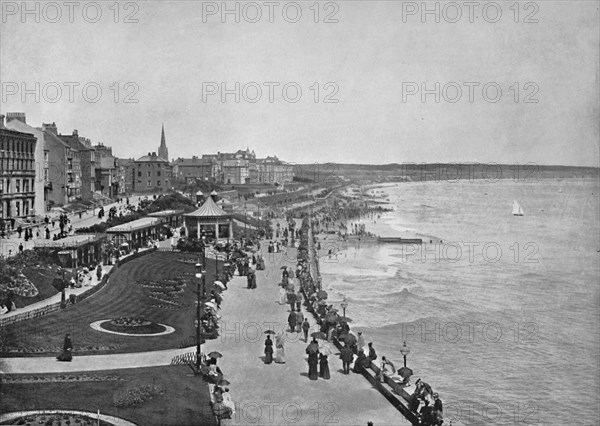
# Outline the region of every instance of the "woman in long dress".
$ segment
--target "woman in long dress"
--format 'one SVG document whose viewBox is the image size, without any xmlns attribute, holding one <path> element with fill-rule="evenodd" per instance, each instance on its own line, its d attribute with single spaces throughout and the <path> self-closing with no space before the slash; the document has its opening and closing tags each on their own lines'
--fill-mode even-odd
<svg viewBox="0 0 600 426">
<path fill-rule="evenodd" d="M 279 299 L 278 303 L 281 305 L 285 305 L 287 302 L 287 292 L 285 288 L 285 286 L 281 286 L 280 290 L 279 291 Z"/>
<path fill-rule="evenodd" d="M 67 333 L 65 337 L 63 346 L 63 350 L 62 354 L 57 357 L 57 360 L 62 361 L 72 361 L 72 348 L 73 348 L 69 333 Z"/>
<path fill-rule="evenodd" d="M 283 335 L 281 332 L 276 338 L 276 355 L 275 362 L 278 363 L 285 363 L 285 359 L 284 340 Z"/>
<path fill-rule="evenodd" d="M 268 334 L 265 343 L 265 347 L 264 351 L 265 355 L 265 364 L 269 364 L 272 363 L 273 359 L 273 342 L 270 337 Z"/>
<path fill-rule="evenodd" d="M 320 360 L 319 358 L 320 363 L 320 367 L 319 376 L 324 379 L 329 380 L 330 378 L 330 372 L 328 362 L 328 356 L 324 354 L 320 354 Z"/>
<path fill-rule="evenodd" d="M 308 374 L 310 380 L 317 380 L 319 375 L 318 372 L 318 365 L 319 361 L 318 357 L 318 353 L 310 353 L 308 357 L 309 370 Z"/>
</svg>

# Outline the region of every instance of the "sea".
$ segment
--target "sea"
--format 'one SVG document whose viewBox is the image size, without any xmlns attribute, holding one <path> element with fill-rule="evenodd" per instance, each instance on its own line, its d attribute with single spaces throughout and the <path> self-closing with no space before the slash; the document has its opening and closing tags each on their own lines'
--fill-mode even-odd
<svg viewBox="0 0 600 426">
<path fill-rule="evenodd" d="M 348 222 L 348 229 L 356 223 L 365 224 L 367 230 L 377 235 L 423 238 L 423 245 L 377 244 L 351 239 L 344 244 L 321 238 L 320 266 L 324 288 L 336 307 L 345 297 L 349 303 L 346 311 L 354 331 L 361 330 L 379 354 L 393 361 L 397 369 L 403 365 L 401 350 L 405 341 L 408 349 L 407 366 L 413 370 L 415 376 L 430 384 L 444 402 L 445 424 L 488 425 L 542 424 L 547 425 L 598 425 L 600 420 L 600 352 L 599 328 L 600 320 L 600 240 L 599 183 L 597 179 L 575 178 L 529 182 L 509 180 L 489 181 L 441 181 L 392 184 L 378 187 L 392 212 Z M 525 215 L 513 216 L 512 207 L 515 200 L 522 206 Z"/>
</svg>

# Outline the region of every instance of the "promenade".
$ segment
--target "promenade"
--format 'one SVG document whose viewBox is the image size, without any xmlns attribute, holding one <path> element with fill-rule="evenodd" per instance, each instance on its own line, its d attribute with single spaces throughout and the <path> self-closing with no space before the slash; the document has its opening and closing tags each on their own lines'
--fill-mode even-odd
<svg viewBox="0 0 600 426">
<path fill-rule="evenodd" d="M 291 260 L 285 260 L 281 253 L 269 254 L 263 244 L 263 253 L 266 263 L 265 271 L 257 271 L 257 289 L 248 290 L 245 277 L 234 277 L 228 286 L 221 312 L 220 337 L 203 345 L 203 351 L 208 352 L 216 349 L 224 355 L 218 362 L 227 380 L 231 381 L 230 394 L 236 405 L 236 412 L 232 419 L 222 421 L 223 425 L 257 424 L 266 425 L 294 424 L 313 425 L 333 423 L 347 425 L 366 425 L 369 420 L 376 425 L 388 425 L 409 424 L 393 406 L 359 374 L 342 375 L 342 364 L 336 349 L 331 344 L 332 353 L 329 357 L 330 380 L 309 381 L 307 358 L 305 351 L 307 345 L 298 333 L 285 332 L 285 364 L 272 363 L 268 365 L 263 363 L 265 332 L 268 328 L 278 332 L 288 329 L 289 305 L 281 305 L 277 303 L 282 266 L 296 266 Z M 315 320 L 303 309 L 311 324 L 311 332 L 316 330 Z M 295 259 L 295 249 L 288 249 L 287 259 Z"/>
</svg>

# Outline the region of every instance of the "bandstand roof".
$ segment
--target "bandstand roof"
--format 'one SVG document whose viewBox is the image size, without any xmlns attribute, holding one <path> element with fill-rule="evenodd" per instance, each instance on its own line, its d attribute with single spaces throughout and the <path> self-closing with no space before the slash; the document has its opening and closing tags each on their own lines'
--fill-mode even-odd
<svg viewBox="0 0 600 426">
<path fill-rule="evenodd" d="M 222 217 L 226 218 L 230 216 L 230 215 L 217 205 L 211 197 L 208 197 L 202 206 L 195 211 L 184 215 L 185 217 L 192 218 L 209 218 Z"/>
</svg>

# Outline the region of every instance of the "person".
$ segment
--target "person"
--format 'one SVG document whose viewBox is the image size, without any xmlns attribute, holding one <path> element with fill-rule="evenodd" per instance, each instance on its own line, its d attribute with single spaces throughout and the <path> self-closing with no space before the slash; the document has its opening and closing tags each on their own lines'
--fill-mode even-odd
<svg viewBox="0 0 600 426">
<path fill-rule="evenodd" d="M 354 363 L 353 372 L 357 373 L 361 373 L 364 368 L 365 368 L 366 362 L 370 359 L 365 356 L 364 351 L 358 351 L 358 356 Z"/>
<path fill-rule="evenodd" d="M 295 312 L 296 316 L 295 329 L 296 332 L 300 332 L 301 331 L 301 327 L 304 320 L 305 319 L 303 313 L 299 310 Z"/>
<path fill-rule="evenodd" d="M 211 358 L 207 360 L 208 366 L 208 378 L 210 382 L 216 383 L 223 377 L 223 373 L 217 365 L 217 359 L 215 358 Z"/>
<path fill-rule="evenodd" d="M 290 332 L 295 332 L 296 324 L 296 313 L 293 311 L 291 311 L 288 317 L 288 323 L 290 328 Z"/>
<path fill-rule="evenodd" d="M 306 344 L 308 340 L 308 333 L 310 329 L 310 325 L 308 321 L 308 318 L 305 318 L 303 322 L 301 327 L 304 334 L 305 340 Z"/>
<path fill-rule="evenodd" d="M 319 360 L 320 362 L 320 367 L 319 376 L 324 379 L 327 380 L 331 379 L 330 378 L 330 372 L 328 362 L 328 356 L 325 354 L 320 354 Z"/>
<path fill-rule="evenodd" d="M 265 364 L 271 364 L 273 360 L 273 342 L 268 334 L 265 343 L 265 347 L 264 351 L 265 355 Z"/>
<path fill-rule="evenodd" d="M 350 364 L 352 363 L 353 359 L 353 353 L 347 345 L 344 345 L 341 350 L 340 353 L 340 358 L 342 361 L 344 374 L 349 374 L 350 368 Z"/>
<path fill-rule="evenodd" d="M 19 251 L 19 253 L 22 253 L 24 248 L 22 243 L 20 243 L 18 247 Z"/>
<path fill-rule="evenodd" d="M 279 299 L 278 303 L 281 305 L 283 305 L 287 303 L 287 292 L 285 288 L 286 287 L 282 285 L 279 291 Z"/>
<path fill-rule="evenodd" d="M 365 342 L 364 336 L 362 335 L 362 331 L 360 331 L 358 332 L 357 343 L 357 347 L 358 351 L 364 350 Z"/>
<path fill-rule="evenodd" d="M 73 348 L 71 339 L 69 333 L 66 333 L 63 345 L 63 350 L 62 354 L 57 357 L 57 360 L 69 362 L 72 361 L 73 356 L 72 355 L 72 348 Z"/>
<path fill-rule="evenodd" d="M 276 355 L 275 362 L 280 364 L 285 363 L 284 339 L 283 333 L 279 333 L 276 338 Z"/>
<path fill-rule="evenodd" d="M 387 360 L 385 356 L 382 356 L 381 370 L 383 375 L 390 376 L 394 375 L 395 371 L 395 367 L 393 363 L 391 361 Z"/>
<path fill-rule="evenodd" d="M 308 375 L 310 380 L 317 380 L 318 378 L 318 368 L 319 358 L 318 352 L 308 352 L 308 348 L 307 347 L 308 358 L 309 370 Z"/>
<path fill-rule="evenodd" d="M 373 348 L 373 344 L 371 341 L 370 343 L 368 343 L 369 352 L 368 359 L 369 357 L 370 361 L 373 361 L 377 359 L 377 355 L 375 349 Z"/>
</svg>

